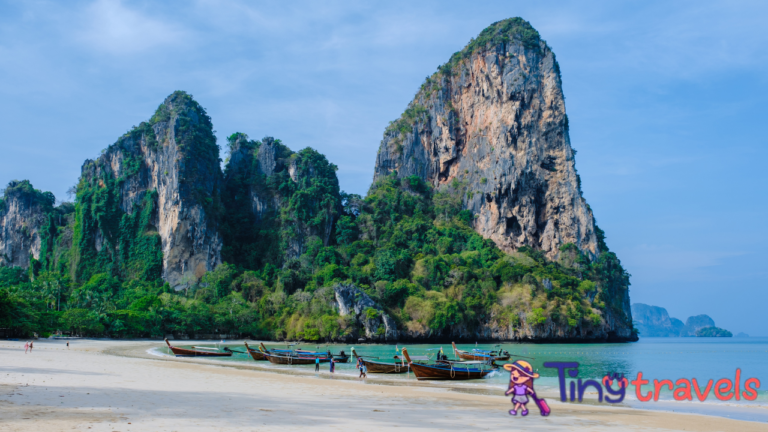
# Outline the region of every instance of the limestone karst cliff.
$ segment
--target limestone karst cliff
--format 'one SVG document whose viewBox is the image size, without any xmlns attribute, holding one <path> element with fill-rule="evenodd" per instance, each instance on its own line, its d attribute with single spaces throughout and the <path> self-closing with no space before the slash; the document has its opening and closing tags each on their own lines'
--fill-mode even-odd
<svg viewBox="0 0 768 432">
<path fill-rule="evenodd" d="M 501 340 L 553 342 L 636 341 L 629 304 L 629 275 L 609 248 L 581 194 L 568 135 L 559 71 L 552 52 L 525 20 L 512 18 L 492 25 L 428 79 L 401 118 L 387 128 L 374 169 L 376 181 L 365 197 L 340 192 L 336 166 L 313 148 L 293 151 L 271 136 L 256 141 L 239 132 L 227 137 L 223 170 L 211 122 L 204 109 L 185 92 L 172 93 L 149 120 L 128 131 L 98 157 L 83 164 L 74 203 L 52 207 L 53 197 L 37 191 L 31 201 L 11 186 L 0 204 L 0 245 L 7 263 L 0 265 L 0 289 L 10 286 L 20 307 L 37 310 L 18 331 L 57 331 L 63 326 L 82 335 L 209 337 L 214 334 L 290 340 L 460 341 Z M 30 270 L 6 267 L 31 264 Z"/>
<path fill-rule="evenodd" d="M 575 167 L 575 151 L 571 146 L 560 71 L 555 54 L 529 23 L 521 18 L 513 18 L 494 23 L 485 29 L 463 49 L 455 54 L 424 82 L 400 118 L 390 123 L 385 132 L 378 151 L 374 173 L 374 183 L 392 174 L 402 178 L 416 175 L 437 189 L 458 195 L 464 208 L 472 212 L 472 228 L 484 237 L 492 240 L 507 253 L 524 246 L 542 251 L 550 260 L 561 260 L 564 248 L 573 245 L 592 262 L 600 260 L 601 254 L 609 252 L 602 231 L 596 227 L 592 211 L 582 195 L 580 178 Z M 598 331 L 628 339 L 633 339 L 627 277 L 602 284 L 613 304 L 605 316 L 607 326 Z M 559 329 L 548 329 L 549 335 L 540 334 L 540 328 L 523 333 L 543 338 L 584 337 Z M 610 260 L 617 269 L 621 268 L 617 258 L 611 253 Z M 489 328 L 486 333 L 500 333 Z"/>
<path fill-rule="evenodd" d="M 634 320 L 640 333 L 641 337 L 684 337 L 707 336 L 723 336 L 732 337 L 731 333 L 727 331 L 716 327 L 715 322 L 712 318 L 705 314 L 688 317 L 685 324 L 680 320 L 676 318 L 670 318 L 666 309 L 658 306 L 651 306 L 640 303 L 634 303 L 631 307 Z"/>
<path fill-rule="evenodd" d="M 329 245 L 335 224 L 341 209 L 341 199 L 335 165 L 329 163 L 326 157 L 309 147 L 294 153 L 280 141 L 271 137 L 265 137 L 260 141 L 250 140 L 243 133 L 235 133 L 228 138 L 230 155 L 224 173 L 223 203 L 225 208 L 222 230 L 225 242 L 224 257 L 226 261 L 243 265 L 249 268 L 260 268 L 268 262 L 281 267 L 285 262 L 297 259 L 306 252 L 309 242 L 316 241 L 325 246 Z"/>
<path fill-rule="evenodd" d="M 598 253 L 598 242 L 592 212 L 582 196 L 570 140 L 559 66 L 552 51 L 527 22 L 517 17 L 491 25 L 426 80 L 401 118 L 390 124 L 380 145 L 375 168 L 374 181 L 394 171 L 401 177 L 417 175 L 438 188 L 458 181 L 464 190 L 464 206 L 475 214 L 473 226 L 478 233 L 493 240 L 504 250 L 511 251 L 521 246 L 530 246 L 543 251 L 551 259 L 558 258 L 560 246 L 571 242 L 593 259 Z"/>
<path fill-rule="evenodd" d="M 199 279 L 206 271 L 213 270 L 220 262 L 221 239 L 216 225 L 220 204 L 221 177 L 219 151 L 213 132 L 211 120 L 202 107 L 184 92 L 175 92 L 162 103 L 150 120 L 122 136 L 99 157 L 84 163 L 78 189 L 79 210 L 76 242 L 79 248 L 72 264 L 78 277 L 83 264 L 83 254 L 98 262 L 100 254 L 106 263 L 128 259 L 132 249 L 146 260 L 161 257 L 161 276 L 174 287 L 181 287 Z M 137 215 L 145 211 L 144 221 L 133 221 L 131 239 L 124 236 L 125 215 Z M 161 253 L 152 249 L 155 236 Z M 145 244 L 135 245 L 136 237 Z"/>
<path fill-rule="evenodd" d="M 30 262 L 30 258 L 39 258 L 41 246 L 40 232 L 55 202 L 55 197 L 49 192 L 42 192 L 34 189 L 30 183 L 26 181 L 13 181 L 9 183 L 0 199 L 0 265 L 27 268 Z"/>
<path fill-rule="evenodd" d="M 680 320 L 669 316 L 665 308 L 638 303 L 635 303 L 631 305 L 633 318 L 642 337 L 675 337 L 680 336 L 684 325 Z"/>
</svg>

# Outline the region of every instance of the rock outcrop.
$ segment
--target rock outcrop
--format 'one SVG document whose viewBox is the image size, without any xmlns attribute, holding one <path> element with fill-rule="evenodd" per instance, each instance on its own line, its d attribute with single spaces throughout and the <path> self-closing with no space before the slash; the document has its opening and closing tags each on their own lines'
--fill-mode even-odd
<svg viewBox="0 0 768 432">
<path fill-rule="evenodd" d="M 87 160 L 82 168 L 79 192 L 86 188 L 96 188 L 94 194 L 106 188 L 116 187 L 114 198 L 123 214 L 132 214 L 140 208 L 142 201 L 148 193 L 156 193 L 156 202 L 151 221 L 152 229 L 160 236 L 162 252 L 162 277 L 174 287 L 180 289 L 199 279 L 206 271 L 213 270 L 220 262 L 221 239 L 216 227 L 221 183 L 220 159 L 210 119 L 203 108 L 184 92 L 175 92 L 164 101 L 150 121 L 127 133 L 95 160 Z M 98 252 L 110 238 L 106 224 L 97 224 L 93 229 L 93 246 Z"/>
<path fill-rule="evenodd" d="M 424 83 L 402 117 L 389 125 L 380 144 L 373 182 L 394 172 L 401 177 L 417 175 L 439 189 L 452 185 L 462 190 L 463 206 L 475 214 L 473 229 L 507 251 L 527 246 L 542 250 L 550 259 L 557 259 L 560 246 L 571 242 L 592 259 L 599 253 L 593 214 L 582 195 L 570 140 L 559 68 L 554 54 L 529 23 L 518 17 L 492 24 Z"/>
<path fill-rule="evenodd" d="M 54 195 L 49 192 L 42 192 L 33 188 L 28 180 L 22 181 L 13 181 L 8 184 L 0 201 L 0 265 L 27 268 L 30 262 L 30 258 L 38 259 L 41 251 L 41 238 L 40 231 L 47 219 L 47 214 L 51 211 L 55 201 Z"/>
<path fill-rule="evenodd" d="M 641 336 L 650 337 L 678 337 L 685 324 L 675 318 L 670 318 L 666 309 L 661 307 L 648 305 L 640 303 L 634 303 L 632 306 L 632 315 Z"/>
<path fill-rule="evenodd" d="M 702 315 L 692 316 L 687 319 L 685 325 L 681 331 L 680 335 L 684 337 L 692 337 L 696 336 L 697 331 L 704 328 L 711 327 L 716 327 L 713 319 L 705 314 L 700 314 Z"/>
<path fill-rule="evenodd" d="M 245 193 L 256 222 L 260 222 L 271 212 L 277 212 L 279 205 L 279 200 L 274 194 L 268 193 L 265 180 L 273 175 L 277 166 L 276 153 L 279 149 L 280 143 L 269 137 L 264 138 L 261 142 L 249 141 L 247 136 L 243 134 L 236 134 L 232 139 L 230 147 L 230 157 L 226 167 L 225 182 L 227 186 L 241 184 L 245 186 Z"/>
<path fill-rule="evenodd" d="M 334 288 L 335 295 L 338 306 L 338 311 L 341 316 L 353 316 L 356 323 L 362 326 L 364 330 L 366 338 L 372 341 L 394 341 L 398 340 L 398 333 L 395 321 L 375 302 L 365 293 L 354 285 L 336 284 Z"/>
<path fill-rule="evenodd" d="M 226 226 L 224 230 L 226 248 L 225 257 L 228 262 L 234 262 L 255 268 L 260 267 L 267 262 L 280 266 L 284 263 L 299 258 L 307 249 L 307 243 L 316 238 L 327 247 L 341 204 L 336 167 L 322 155 L 309 147 L 294 153 L 279 140 L 266 136 L 260 141 L 249 140 L 245 134 L 236 133 L 229 137 L 230 156 L 225 169 L 224 200 Z"/>
<path fill-rule="evenodd" d="M 574 245 L 591 263 L 609 252 L 589 206 L 582 195 L 581 182 L 575 167 L 575 151 L 571 146 L 560 71 L 555 55 L 528 22 L 518 17 L 492 24 L 425 81 L 401 117 L 388 126 L 379 147 L 374 174 L 374 184 L 387 176 L 405 177 L 418 176 L 438 191 L 452 196 L 474 215 L 471 224 L 474 230 L 507 252 L 513 252 L 524 246 L 541 251 L 551 260 L 558 260 Z M 477 336 L 492 339 L 511 339 L 562 340 L 577 339 L 638 340 L 632 326 L 627 277 L 601 283 L 602 294 L 611 304 L 602 318 L 602 325 L 592 329 L 570 329 L 566 326 L 511 330 L 486 326 L 477 331 Z M 611 253 L 612 267 L 621 268 L 618 259 Z"/>
<path fill-rule="evenodd" d="M 713 319 L 705 314 L 689 317 L 684 324 L 681 320 L 669 317 L 665 308 L 638 303 L 632 304 L 632 314 L 641 337 L 694 337 L 702 335 L 701 331 L 707 329 L 703 334 L 706 336 L 711 336 L 732 335 L 726 330 L 717 328 Z"/>
</svg>

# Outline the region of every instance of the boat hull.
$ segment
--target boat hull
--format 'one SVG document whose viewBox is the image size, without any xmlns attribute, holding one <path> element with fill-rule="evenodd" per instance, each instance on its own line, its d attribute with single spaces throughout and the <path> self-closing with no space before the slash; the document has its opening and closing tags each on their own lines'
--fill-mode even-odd
<svg viewBox="0 0 768 432">
<path fill-rule="evenodd" d="M 362 359 L 362 361 L 366 367 L 368 373 L 396 374 L 405 373 L 409 372 L 410 369 L 408 364 L 403 365 L 403 364 L 399 362 L 395 363 L 390 363 L 376 362 Z"/>
<path fill-rule="evenodd" d="M 470 353 L 465 351 L 461 351 L 457 350 L 456 353 L 459 358 L 463 360 L 472 361 L 487 361 L 491 360 L 502 359 L 492 356 L 478 355 Z"/>
<path fill-rule="evenodd" d="M 481 379 L 493 371 L 474 368 L 458 368 L 447 366 L 442 366 L 424 365 L 416 363 L 411 363 L 410 366 L 418 380 L 464 380 Z"/>
<path fill-rule="evenodd" d="M 268 360 L 266 355 L 260 351 L 256 350 L 253 350 L 249 349 L 248 351 L 252 358 L 256 361 L 266 361 Z"/>
<path fill-rule="evenodd" d="M 233 353 L 206 352 L 186 349 L 174 347 L 170 347 L 171 351 L 175 354 L 176 357 L 231 357 Z"/>
<path fill-rule="evenodd" d="M 274 364 L 289 365 L 293 365 L 316 364 L 316 358 L 286 356 L 270 355 L 266 355 L 268 361 Z M 321 363 L 326 363 L 331 360 L 328 358 L 320 358 L 319 361 Z"/>
<path fill-rule="evenodd" d="M 476 361 L 487 361 L 491 360 L 496 361 L 505 361 L 510 359 L 510 355 L 503 355 L 500 349 L 499 352 L 500 355 L 486 354 L 480 354 L 458 349 L 454 343 L 452 343 L 453 348 L 455 353 L 459 358 L 463 360 Z"/>
</svg>

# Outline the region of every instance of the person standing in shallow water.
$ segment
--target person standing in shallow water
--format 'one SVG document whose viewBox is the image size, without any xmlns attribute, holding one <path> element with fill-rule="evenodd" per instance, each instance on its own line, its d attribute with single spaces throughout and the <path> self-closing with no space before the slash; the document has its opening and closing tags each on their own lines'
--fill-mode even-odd
<svg viewBox="0 0 768 432">
<path fill-rule="evenodd" d="M 510 378 L 509 387 L 504 395 L 514 394 L 511 400 L 514 405 L 512 410 L 508 411 L 510 415 L 516 415 L 518 410 L 522 409 L 521 415 L 526 416 L 529 412 L 526 407 L 529 401 L 528 394 L 535 395 L 533 387 L 533 379 L 538 378 L 539 374 L 534 373 L 531 365 L 527 362 L 519 360 L 511 364 L 505 364 L 504 369 L 510 371 Z"/>
<path fill-rule="evenodd" d="M 335 373 L 335 361 L 332 359 L 330 359 L 329 366 L 330 373 Z"/>
<path fill-rule="evenodd" d="M 319 366 L 320 364 L 319 357 L 316 357 L 315 362 L 315 371 L 318 372 L 319 372 Z"/>
</svg>

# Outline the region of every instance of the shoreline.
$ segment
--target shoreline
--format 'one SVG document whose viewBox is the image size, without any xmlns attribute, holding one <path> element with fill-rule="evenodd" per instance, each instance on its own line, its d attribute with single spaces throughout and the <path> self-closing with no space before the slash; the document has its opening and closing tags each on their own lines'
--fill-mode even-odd
<svg viewBox="0 0 768 432">
<path fill-rule="evenodd" d="M 332 415 L 320 430 L 326 430 L 332 422 L 364 426 L 364 430 L 390 427 L 375 419 L 357 419 L 358 406 L 364 406 L 374 413 L 392 404 L 398 405 L 398 415 L 416 423 L 434 419 L 450 430 L 452 426 L 434 418 L 433 411 L 449 417 L 462 413 L 456 421 L 478 426 L 483 423 L 490 427 L 528 427 L 536 424 L 552 426 L 552 430 L 570 430 L 575 423 L 592 426 L 593 431 L 618 427 L 633 430 L 656 428 L 663 430 L 762 430 L 766 423 L 758 420 L 741 420 L 719 416 L 626 406 L 563 403 L 545 394 L 554 413 L 549 417 L 540 417 L 534 405 L 528 418 L 513 418 L 506 413 L 510 406 L 508 399 L 487 389 L 482 390 L 414 381 L 400 382 L 379 378 L 360 381 L 356 377 L 290 370 L 273 370 L 256 365 L 234 364 L 196 359 L 157 356 L 146 351 L 159 346 L 158 342 L 142 341 L 129 342 L 82 340 L 65 354 L 64 342 L 38 341 L 34 354 L 24 358 L 22 342 L 0 342 L 0 380 L 2 386 L 0 432 L 12 423 L 10 430 L 61 430 L 56 428 L 46 429 L 44 417 L 25 429 L 23 425 L 26 416 L 13 420 L 8 417 L 19 396 L 5 396 L 15 391 L 21 395 L 30 392 L 38 394 L 23 406 L 42 406 L 48 417 L 67 420 L 73 415 L 56 409 L 56 399 L 45 398 L 37 381 L 50 379 L 71 381 L 58 392 L 82 393 L 83 389 L 104 393 L 106 400 L 118 397 L 123 385 L 131 383 L 150 399 L 160 397 L 145 409 L 151 410 L 171 399 L 184 400 L 190 397 L 184 390 L 168 389 L 178 385 L 199 396 L 192 405 L 182 404 L 184 410 L 201 410 L 212 416 L 218 416 L 218 403 L 210 407 L 206 398 L 216 399 L 232 387 L 239 398 L 256 399 L 265 403 L 304 407 L 315 415 L 328 416 L 328 396 L 312 397 L 327 394 L 340 403 L 331 405 Z M 98 430 L 97 425 L 116 419 L 115 415 L 137 404 L 131 399 L 113 407 L 93 407 L 91 430 Z M 145 418 L 146 412 L 136 411 L 125 417 L 133 420 L 129 430 L 164 430 L 157 423 Z M 120 375 L 120 386 L 94 379 L 102 368 L 105 372 L 115 368 L 109 376 Z M 50 368 L 42 374 L 23 364 L 32 362 L 39 363 Z M 55 367 L 57 363 L 67 364 L 72 370 L 63 372 Z M 254 415 L 254 404 L 246 404 L 247 417 Z M 768 409 L 748 406 L 748 411 L 766 413 Z M 72 382 L 68 374 L 80 377 Z"/>
<path fill-rule="evenodd" d="M 604 407 L 608 409 L 627 409 L 643 411 L 696 415 L 717 418 L 726 418 L 754 422 L 768 422 L 768 406 L 756 403 L 746 403 L 738 404 L 713 400 L 703 401 L 680 401 L 663 399 L 652 403 L 644 403 L 636 400 L 629 390 L 624 401 L 617 404 L 600 403 L 595 400 L 586 398 L 579 404 L 560 401 L 559 394 L 546 387 L 543 389 L 539 388 L 538 393 L 550 403 L 572 406 Z M 332 377 L 325 370 L 319 374 L 305 369 L 276 367 L 262 367 L 260 362 L 236 364 L 221 360 L 201 358 L 193 359 L 176 357 L 170 354 L 149 352 L 154 349 L 162 350 L 163 346 L 146 349 L 147 356 L 142 356 L 136 349 L 126 354 L 113 354 L 132 356 L 139 358 L 163 358 L 170 361 L 198 362 L 215 366 L 248 369 L 254 369 L 268 373 L 291 375 L 317 379 L 342 379 L 368 385 L 411 386 L 418 386 L 476 395 L 493 396 L 503 395 L 504 388 L 472 381 L 410 381 L 387 379 L 390 375 L 382 374 L 373 374 L 367 378 L 371 381 L 362 382 L 355 376 L 338 373 Z M 464 386 L 463 383 L 471 383 L 478 386 Z M 715 411 L 720 414 L 708 414 L 707 411 Z M 193 341 L 194 344 L 207 341 Z M 265 366 L 270 363 L 263 362 Z M 258 343 L 263 341 L 253 341 Z"/>
</svg>

